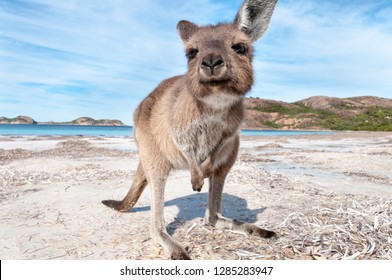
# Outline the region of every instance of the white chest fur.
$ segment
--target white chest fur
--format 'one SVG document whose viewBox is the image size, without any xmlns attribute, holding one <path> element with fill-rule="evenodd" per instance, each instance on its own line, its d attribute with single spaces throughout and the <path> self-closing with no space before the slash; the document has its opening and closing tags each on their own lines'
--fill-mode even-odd
<svg viewBox="0 0 392 280">
<path fill-rule="evenodd" d="M 217 110 L 222 110 L 227 109 L 233 105 L 237 102 L 242 98 L 241 96 L 224 92 L 218 92 L 220 93 L 215 93 L 204 96 L 199 99 L 200 100 L 206 105 L 212 109 Z"/>
</svg>

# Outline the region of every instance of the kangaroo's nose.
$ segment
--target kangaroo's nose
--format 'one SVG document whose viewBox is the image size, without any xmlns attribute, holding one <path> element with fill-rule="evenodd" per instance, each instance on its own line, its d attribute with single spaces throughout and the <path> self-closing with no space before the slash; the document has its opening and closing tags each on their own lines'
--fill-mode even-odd
<svg viewBox="0 0 392 280">
<path fill-rule="evenodd" d="M 201 65 L 201 69 L 210 71 L 213 76 L 215 70 L 219 68 L 224 66 L 224 61 L 221 55 L 211 53 L 213 54 L 211 54 L 206 55 L 202 60 Z"/>
</svg>

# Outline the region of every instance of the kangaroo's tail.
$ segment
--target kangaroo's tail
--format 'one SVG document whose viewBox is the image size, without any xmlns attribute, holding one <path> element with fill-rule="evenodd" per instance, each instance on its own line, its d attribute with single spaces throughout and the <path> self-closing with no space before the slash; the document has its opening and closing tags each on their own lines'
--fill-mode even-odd
<svg viewBox="0 0 392 280">
<path fill-rule="evenodd" d="M 103 204 L 118 211 L 122 212 L 126 212 L 130 210 L 137 202 L 140 196 L 143 192 L 147 184 L 147 179 L 142 166 L 140 162 L 139 163 L 136 172 L 134 176 L 132 184 L 127 194 L 122 201 L 110 200 L 106 200 L 102 201 Z"/>
</svg>

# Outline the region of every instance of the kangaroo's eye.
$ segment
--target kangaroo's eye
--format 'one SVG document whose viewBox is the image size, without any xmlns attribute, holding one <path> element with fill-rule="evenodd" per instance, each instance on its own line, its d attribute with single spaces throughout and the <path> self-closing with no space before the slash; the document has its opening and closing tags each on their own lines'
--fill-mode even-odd
<svg viewBox="0 0 392 280">
<path fill-rule="evenodd" d="M 248 50 L 246 46 L 243 44 L 239 43 L 234 45 L 233 44 L 232 48 L 235 52 L 242 55 L 246 54 Z"/>
<path fill-rule="evenodd" d="M 186 51 L 186 56 L 188 60 L 191 60 L 195 58 L 198 52 L 198 50 L 193 48 L 190 49 Z"/>
</svg>

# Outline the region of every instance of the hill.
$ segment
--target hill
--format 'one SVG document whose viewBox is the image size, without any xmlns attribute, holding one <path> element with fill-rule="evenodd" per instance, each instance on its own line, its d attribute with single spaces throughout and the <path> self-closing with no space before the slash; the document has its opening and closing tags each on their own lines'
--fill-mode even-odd
<svg viewBox="0 0 392 280">
<path fill-rule="evenodd" d="M 246 113 L 243 127 L 250 129 L 254 128 L 275 129 L 296 129 L 337 130 L 357 130 L 380 131 L 392 131 L 392 99 L 367 96 L 348 98 L 337 98 L 321 96 L 316 96 L 292 103 L 254 98 L 246 98 L 245 103 Z"/>
<path fill-rule="evenodd" d="M 47 124 L 70 125 L 86 125 L 109 126 L 125 126 L 125 124 L 119 120 L 114 120 L 106 119 L 96 120 L 92 118 L 86 117 L 82 117 L 69 122 L 52 122 L 54 121 L 46 122 L 37 122 L 33 119 L 30 117 L 23 116 L 19 116 L 15 118 L 12 118 L 0 117 L 0 124 Z"/>
<path fill-rule="evenodd" d="M 12 118 L 0 117 L 0 124 L 37 124 L 37 122 L 31 118 L 26 116 L 19 116 L 15 118 Z"/>
<path fill-rule="evenodd" d="M 97 120 L 87 117 L 82 117 L 77 119 L 76 119 L 66 124 L 81 125 L 90 125 L 109 126 L 125 126 L 125 124 L 119 120 L 113 120 L 105 119 Z"/>
</svg>

